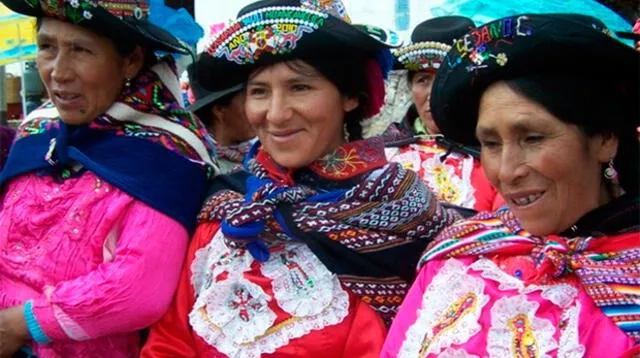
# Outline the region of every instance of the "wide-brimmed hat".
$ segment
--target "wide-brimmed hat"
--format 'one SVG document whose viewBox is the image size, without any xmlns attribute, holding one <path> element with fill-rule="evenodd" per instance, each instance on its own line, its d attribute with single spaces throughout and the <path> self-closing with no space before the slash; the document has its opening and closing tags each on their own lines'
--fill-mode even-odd
<svg viewBox="0 0 640 358">
<path fill-rule="evenodd" d="M 371 36 L 366 32 L 352 24 L 341 1 L 337 0 L 262 0 L 251 4 L 240 10 L 237 19 L 214 37 L 206 47 L 207 56 L 203 56 L 197 71 L 200 82 L 210 90 L 217 90 L 228 87 L 230 83 L 237 82 L 237 78 L 244 79 L 254 68 L 267 64 L 282 61 L 287 58 L 296 58 L 330 56 L 349 57 L 355 52 L 374 55 L 379 50 L 388 50 L 389 45 Z"/>
<path fill-rule="evenodd" d="M 241 83 L 237 84 L 227 88 L 212 92 L 203 87 L 195 73 L 195 69 L 197 65 L 198 61 L 197 61 L 188 65 L 187 69 L 189 80 L 189 85 L 195 99 L 193 103 L 189 105 L 187 109 L 193 112 L 197 112 L 210 104 L 214 104 L 224 98 L 235 94 L 241 91 L 245 86 Z"/>
<path fill-rule="evenodd" d="M 176 53 L 182 53 L 186 54 L 190 52 L 187 46 L 182 43 L 168 32 L 148 21 L 149 7 L 147 0 L 13 0 L 0 0 L 11 10 L 18 13 L 39 18 L 46 17 L 55 18 L 67 22 L 85 27 L 113 39 L 128 39 L 154 50 Z"/>
<path fill-rule="evenodd" d="M 458 39 L 475 27 L 474 23 L 471 19 L 460 16 L 443 16 L 430 19 L 423 22 L 416 26 L 411 35 L 411 44 L 392 51 L 397 61 L 395 68 L 398 69 L 403 68 L 411 71 L 428 70 L 438 70 L 447 53 L 451 48 L 457 38 Z"/>
<path fill-rule="evenodd" d="M 594 92 L 603 80 L 616 84 L 616 88 L 621 88 L 625 98 L 631 98 L 628 105 L 637 105 L 638 93 L 638 72 L 640 68 L 640 54 L 614 38 L 602 22 L 590 16 L 571 14 L 525 14 L 495 20 L 464 35 L 447 55 L 435 77 L 430 104 L 433 118 L 441 131 L 446 137 L 465 145 L 476 145 L 475 130 L 478 114 L 479 101 L 485 89 L 494 82 L 535 75 L 573 75 L 577 78 L 594 78 Z M 632 131 L 638 124 L 637 118 L 628 126 Z"/>
</svg>

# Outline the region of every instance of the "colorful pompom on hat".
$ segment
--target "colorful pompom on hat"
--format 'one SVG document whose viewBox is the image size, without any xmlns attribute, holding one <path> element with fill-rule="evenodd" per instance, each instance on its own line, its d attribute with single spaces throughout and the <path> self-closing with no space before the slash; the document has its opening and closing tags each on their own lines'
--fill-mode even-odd
<svg viewBox="0 0 640 358">
<path fill-rule="evenodd" d="M 475 134 L 480 99 L 485 89 L 494 82 L 522 77 L 560 74 L 577 78 L 592 78 L 593 91 L 602 91 L 602 83 L 612 84 L 608 91 L 619 90 L 618 101 L 620 105 L 629 106 L 631 114 L 635 111 L 630 107 L 637 106 L 639 82 L 640 54 L 611 36 L 610 32 L 602 22 L 590 16 L 574 14 L 524 14 L 495 20 L 471 31 L 461 37 L 445 58 L 435 77 L 430 103 L 433 118 L 443 134 L 454 141 L 466 145 L 477 145 Z M 637 126 L 638 118 L 633 118 L 634 123 L 628 123 L 631 131 Z"/>
<path fill-rule="evenodd" d="M 454 44 L 455 40 L 461 37 L 475 27 L 474 23 L 471 19 L 460 16 L 443 16 L 430 19 L 423 22 L 416 26 L 411 35 L 411 44 L 392 51 L 397 61 L 396 67 L 406 69 L 411 71 L 428 70 L 438 71 L 447 53 Z"/>
<path fill-rule="evenodd" d="M 1 0 L 5 5 L 13 11 L 22 14 L 39 18 L 48 17 L 57 19 L 88 28 L 98 33 L 114 39 L 123 38 L 133 39 L 137 43 L 150 49 L 167 52 L 189 54 L 190 50 L 170 33 L 148 21 L 150 8 L 147 0 Z"/>
<path fill-rule="evenodd" d="M 375 60 L 379 58 L 388 60 L 390 45 L 365 31 L 360 27 L 353 25 L 342 2 L 338 0 L 262 0 L 251 4 L 241 9 L 236 20 L 212 38 L 208 45 L 196 71 L 200 82 L 211 91 L 218 91 L 246 79 L 249 73 L 257 67 L 297 58 L 347 57 L 357 53 Z M 379 62 L 381 75 L 385 77 L 388 64 Z M 380 108 L 372 109 L 367 113 L 373 115 Z M 388 56 L 381 56 L 379 52 L 386 52 Z"/>
</svg>

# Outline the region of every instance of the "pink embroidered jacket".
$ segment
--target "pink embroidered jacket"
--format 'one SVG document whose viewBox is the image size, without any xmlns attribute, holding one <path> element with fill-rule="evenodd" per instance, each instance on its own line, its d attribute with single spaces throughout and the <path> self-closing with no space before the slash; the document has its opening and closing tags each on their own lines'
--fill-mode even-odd
<svg viewBox="0 0 640 358">
<path fill-rule="evenodd" d="M 46 337 L 52 341 L 48 344 L 32 344 L 33 351 L 39 358 L 68 357 L 136 357 L 139 350 L 139 330 L 150 325 L 160 318 L 168 307 L 177 284 L 189 234 L 181 225 L 98 178 L 89 171 L 82 176 L 56 183 L 51 176 L 25 175 L 10 182 L 0 203 L 0 309 L 32 302 L 35 319 Z"/>
</svg>

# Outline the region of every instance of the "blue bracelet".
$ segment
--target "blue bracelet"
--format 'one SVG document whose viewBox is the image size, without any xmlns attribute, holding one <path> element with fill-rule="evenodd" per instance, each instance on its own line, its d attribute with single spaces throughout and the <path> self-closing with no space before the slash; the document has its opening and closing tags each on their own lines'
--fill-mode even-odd
<svg viewBox="0 0 640 358">
<path fill-rule="evenodd" d="M 52 343 L 48 336 L 44 333 L 33 312 L 33 306 L 32 301 L 27 301 L 24 306 L 24 310 L 23 311 L 28 330 L 31 336 L 34 341 L 40 344 L 45 344 Z"/>
</svg>

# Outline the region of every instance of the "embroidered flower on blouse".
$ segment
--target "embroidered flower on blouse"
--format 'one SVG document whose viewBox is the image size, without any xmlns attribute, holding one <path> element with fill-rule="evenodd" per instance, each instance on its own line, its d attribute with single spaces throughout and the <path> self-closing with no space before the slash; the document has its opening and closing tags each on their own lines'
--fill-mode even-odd
<svg viewBox="0 0 640 358">
<path fill-rule="evenodd" d="M 87 10 L 86 9 L 83 13 L 83 17 L 88 20 L 90 20 L 93 16 L 91 12 Z"/>
</svg>

